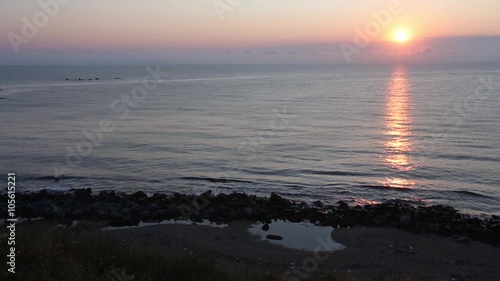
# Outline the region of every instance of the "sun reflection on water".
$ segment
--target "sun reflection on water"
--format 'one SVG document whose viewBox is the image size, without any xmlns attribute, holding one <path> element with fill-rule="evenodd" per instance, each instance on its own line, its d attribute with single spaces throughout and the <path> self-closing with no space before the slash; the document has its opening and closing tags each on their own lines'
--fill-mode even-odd
<svg viewBox="0 0 500 281">
<path fill-rule="evenodd" d="M 388 138 L 384 145 L 384 162 L 399 175 L 415 168 L 410 158 L 410 154 L 413 150 L 414 144 L 411 137 L 411 130 L 410 126 L 412 121 L 409 113 L 410 105 L 410 98 L 409 96 L 410 88 L 405 68 L 400 66 L 395 69 L 388 85 L 386 114 L 385 121 L 385 129 L 384 134 Z M 379 181 L 380 184 L 396 188 L 410 188 L 414 186 L 416 182 L 399 177 L 391 177 Z"/>
</svg>

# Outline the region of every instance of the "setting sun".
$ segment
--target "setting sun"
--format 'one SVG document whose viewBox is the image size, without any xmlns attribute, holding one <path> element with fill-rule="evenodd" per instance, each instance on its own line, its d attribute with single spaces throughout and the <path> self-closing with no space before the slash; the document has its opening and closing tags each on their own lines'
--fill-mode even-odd
<svg viewBox="0 0 500 281">
<path fill-rule="evenodd" d="M 408 32 L 404 30 L 398 30 L 394 35 L 394 41 L 398 42 L 399 43 L 403 43 L 408 41 L 410 36 Z"/>
</svg>

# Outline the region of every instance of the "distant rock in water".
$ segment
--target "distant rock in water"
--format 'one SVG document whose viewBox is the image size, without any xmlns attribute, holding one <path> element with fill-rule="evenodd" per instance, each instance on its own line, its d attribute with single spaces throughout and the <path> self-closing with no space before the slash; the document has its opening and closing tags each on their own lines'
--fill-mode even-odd
<svg viewBox="0 0 500 281">
<path fill-rule="evenodd" d="M 67 78 L 64 80 L 69 81 L 87 81 L 100 80 L 100 78 L 94 78 L 96 79 L 90 78 L 79 78 L 71 79 Z"/>
<path fill-rule="evenodd" d="M 0 101 L 2 99 L 7 99 L 4 97 L 0 97 Z"/>
</svg>

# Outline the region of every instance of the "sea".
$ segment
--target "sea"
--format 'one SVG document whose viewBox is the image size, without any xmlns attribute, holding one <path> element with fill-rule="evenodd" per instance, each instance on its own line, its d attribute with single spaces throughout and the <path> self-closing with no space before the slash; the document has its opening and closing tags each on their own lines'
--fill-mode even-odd
<svg viewBox="0 0 500 281">
<path fill-rule="evenodd" d="M 408 64 L 366 65 L 153 65 L 78 66 L 0 66 L 0 169 L 6 183 L 8 173 L 16 173 L 16 192 L 34 192 L 42 189 L 65 190 L 91 187 L 94 191 L 111 190 L 126 192 L 200 193 L 211 189 L 215 193 L 241 192 L 262 196 L 276 192 L 287 198 L 310 203 L 319 200 L 330 205 L 342 199 L 351 204 L 373 204 L 395 199 L 417 205 L 445 204 L 467 213 L 500 215 L 500 64 L 488 63 L 417 65 Z"/>
</svg>

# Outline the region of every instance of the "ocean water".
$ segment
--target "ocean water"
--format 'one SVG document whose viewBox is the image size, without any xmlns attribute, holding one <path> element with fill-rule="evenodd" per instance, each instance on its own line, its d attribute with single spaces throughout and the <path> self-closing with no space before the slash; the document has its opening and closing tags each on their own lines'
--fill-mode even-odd
<svg viewBox="0 0 500 281">
<path fill-rule="evenodd" d="M 274 191 L 293 199 L 309 201 L 320 200 L 331 203 L 341 200 L 359 204 L 398 199 L 418 204 L 448 204 L 469 213 L 500 214 L 500 64 L 402 65 L 223 65 L 79 66 L 0 66 L 0 172 L 16 172 L 18 192 L 38 190 L 44 188 L 63 190 L 88 187 L 98 190 L 198 193 L 210 189 L 216 192 L 242 192 L 266 196 Z"/>
</svg>

